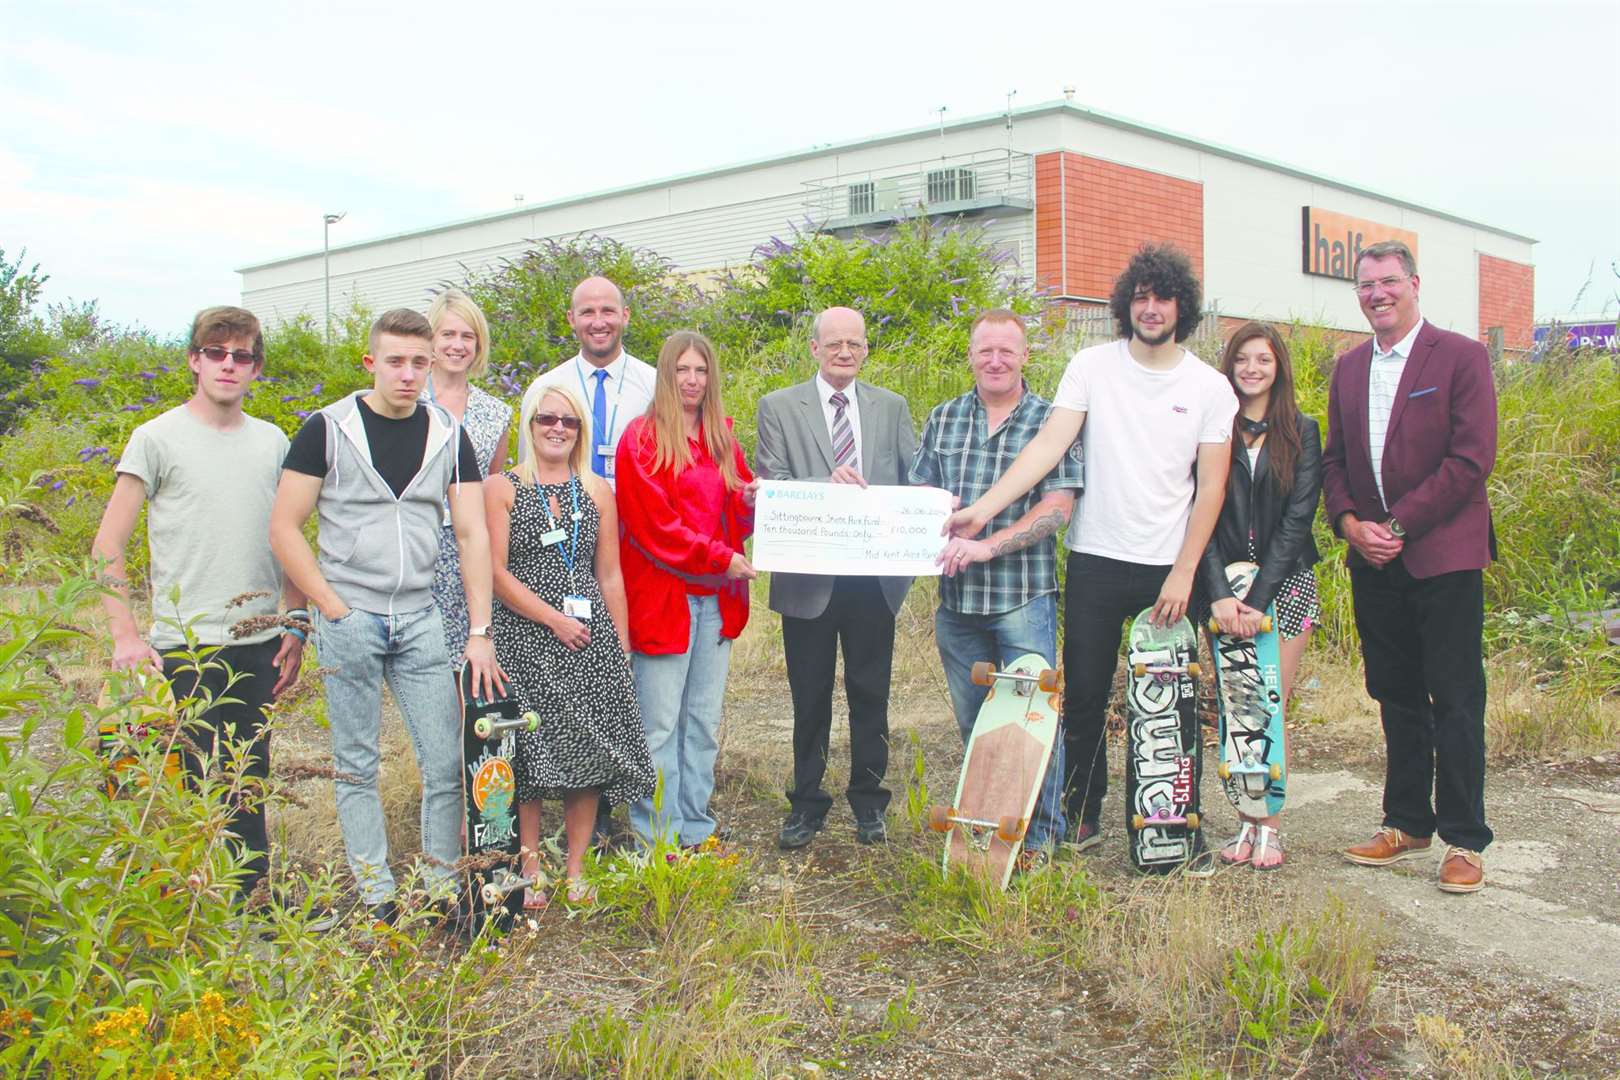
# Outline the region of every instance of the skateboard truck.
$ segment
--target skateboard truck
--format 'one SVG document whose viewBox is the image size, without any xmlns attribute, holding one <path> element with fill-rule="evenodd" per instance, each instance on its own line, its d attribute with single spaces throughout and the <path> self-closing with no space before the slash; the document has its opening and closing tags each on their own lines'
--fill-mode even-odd
<svg viewBox="0 0 1620 1080">
<path fill-rule="evenodd" d="M 511 894 L 519 889 L 528 888 L 543 889 L 549 884 L 549 879 L 543 871 L 537 870 L 532 876 L 525 876 L 514 873 L 509 869 L 501 867 L 494 871 L 490 880 L 483 885 L 480 891 L 481 898 L 486 907 L 494 907 L 503 903 Z"/>
<path fill-rule="evenodd" d="M 496 720 L 488 716 L 479 717 L 473 724 L 474 733 L 479 739 L 488 740 L 509 730 L 514 730 L 532 733 L 538 730 L 540 720 L 537 713 L 530 711 L 515 719 L 509 720 Z"/>
<path fill-rule="evenodd" d="M 1024 696 L 1029 695 L 1034 687 L 1045 693 L 1055 693 L 1062 687 L 1062 671 L 1044 668 L 1037 673 L 1032 673 L 1021 670 L 1013 671 L 1000 671 L 992 662 L 978 661 L 972 665 L 971 680 L 975 685 L 992 686 L 998 681 L 1009 681 L 1015 683 L 1015 692 Z"/>
<path fill-rule="evenodd" d="M 1223 760 L 1217 765 L 1217 774 L 1223 781 L 1235 775 L 1247 777 L 1258 775 L 1263 775 L 1274 781 L 1282 778 L 1282 765 L 1277 762 L 1267 763 L 1260 760 L 1251 750 L 1234 762 Z"/>
<path fill-rule="evenodd" d="M 1198 813 L 1194 812 L 1183 815 L 1176 815 L 1167 807 L 1158 807 L 1149 815 L 1135 814 L 1132 818 L 1132 828 L 1136 831 L 1140 831 L 1149 825 L 1160 826 L 1172 825 L 1185 826 L 1189 829 L 1198 829 L 1201 818 Z"/>
<path fill-rule="evenodd" d="M 1028 824 L 1026 819 L 1009 815 L 994 821 L 960 816 L 955 807 L 947 807 L 935 804 L 929 808 L 929 826 L 933 831 L 942 833 L 949 832 L 953 826 L 965 828 L 964 838 L 976 850 L 983 851 L 988 849 L 992 835 L 1010 845 L 1024 839 Z"/>
<path fill-rule="evenodd" d="M 1147 653 L 1137 654 L 1148 659 L 1137 659 L 1132 668 L 1134 677 L 1139 678 L 1152 674 L 1162 681 L 1167 677 L 1184 673 L 1194 678 L 1198 677 L 1201 671 L 1200 664 L 1196 661 L 1191 661 L 1182 666 L 1175 663 L 1172 651 L 1165 650 L 1157 653 Z"/>
</svg>

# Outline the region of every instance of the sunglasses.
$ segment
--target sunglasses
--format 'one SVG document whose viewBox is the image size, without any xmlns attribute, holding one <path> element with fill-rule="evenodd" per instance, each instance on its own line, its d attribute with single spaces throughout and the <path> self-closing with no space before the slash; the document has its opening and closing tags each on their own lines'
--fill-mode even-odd
<svg viewBox="0 0 1620 1080">
<path fill-rule="evenodd" d="M 212 363 L 221 364 L 229 357 L 239 366 L 252 366 L 258 363 L 258 358 L 253 352 L 245 350 L 228 350 L 222 346 L 214 345 L 200 348 L 196 351 Z"/>
<path fill-rule="evenodd" d="M 549 412 L 542 412 L 534 415 L 531 422 L 543 428 L 553 427 L 560 424 L 565 431 L 576 432 L 581 429 L 581 421 L 579 417 L 566 415 L 561 415 Z"/>
</svg>

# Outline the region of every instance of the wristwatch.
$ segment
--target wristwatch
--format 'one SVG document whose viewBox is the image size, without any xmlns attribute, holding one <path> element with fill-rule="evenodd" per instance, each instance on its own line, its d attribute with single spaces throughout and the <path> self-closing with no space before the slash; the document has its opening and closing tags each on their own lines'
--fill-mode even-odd
<svg viewBox="0 0 1620 1080">
<path fill-rule="evenodd" d="M 481 637 L 492 640 L 492 627 L 489 623 L 481 626 L 470 627 L 469 632 L 469 638 L 474 637 Z"/>
<path fill-rule="evenodd" d="M 1404 539 L 1406 536 L 1406 531 L 1396 518 L 1392 516 L 1387 521 L 1386 526 L 1393 535 L 1398 539 Z"/>
</svg>

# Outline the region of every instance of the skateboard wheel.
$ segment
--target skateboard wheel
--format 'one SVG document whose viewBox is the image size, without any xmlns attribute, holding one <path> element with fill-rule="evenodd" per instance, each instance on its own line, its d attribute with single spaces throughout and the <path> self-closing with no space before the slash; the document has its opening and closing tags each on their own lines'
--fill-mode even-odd
<svg viewBox="0 0 1620 1080">
<path fill-rule="evenodd" d="M 1197 812 L 1186 813 L 1186 827 L 1190 830 L 1196 830 L 1199 826 L 1201 818 Z"/>
<path fill-rule="evenodd" d="M 527 732 L 532 733 L 537 731 L 540 723 L 540 718 L 537 713 L 531 711 L 524 714 L 521 718 L 525 725 L 523 729 Z"/>
<path fill-rule="evenodd" d="M 1062 681 L 1061 671 L 1051 669 L 1045 669 L 1040 672 L 1038 679 L 1038 686 L 1043 692 L 1054 693 L 1060 689 Z"/>
<path fill-rule="evenodd" d="M 493 883 L 486 883 L 481 890 L 481 898 L 486 907 L 493 907 L 501 903 L 504 898 L 502 891 L 499 886 Z"/>
<path fill-rule="evenodd" d="M 1231 775 L 1231 769 L 1229 763 L 1223 760 L 1217 766 L 1217 773 L 1219 778 L 1223 780 L 1229 779 Z"/>
<path fill-rule="evenodd" d="M 971 680 L 975 685 L 988 686 L 992 684 L 996 668 L 994 664 L 986 661 L 974 662 L 971 671 Z"/>
<path fill-rule="evenodd" d="M 1220 634 L 1220 629 L 1218 621 L 1212 617 L 1209 620 L 1207 625 L 1208 629 L 1211 634 Z"/>
<path fill-rule="evenodd" d="M 1271 763 L 1269 771 L 1270 779 L 1274 781 L 1282 779 L 1282 768 L 1280 763 Z"/>
<path fill-rule="evenodd" d="M 473 725 L 474 733 L 478 738 L 488 740 L 493 733 L 493 723 L 488 716 L 477 718 Z"/>
<path fill-rule="evenodd" d="M 931 806 L 929 810 L 928 823 L 931 830 L 942 833 L 949 831 L 950 827 L 949 817 L 953 815 L 946 807 L 935 804 Z"/>
<path fill-rule="evenodd" d="M 1186 670 L 1188 674 L 1194 678 L 1198 678 L 1201 672 L 1201 667 L 1198 662 L 1195 661 L 1188 663 Z"/>
<path fill-rule="evenodd" d="M 1261 622 L 1261 632 L 1271 632 L 1273 625 L 1271 617 L 1269 616 L 1263 616 Z"/>
<path fill-rule="evenodd" d="M 1010 844 L 1020 840 L 1025 836 L 1026 826 L 1024 819 L 1012 816 L 1005 816 L 1000 819 L 997 831 L 997 837 L 1003 841 Z"/>
<path fill-rule="evenodd" d="M 1147 673 L 1147 665 L 1142 663 L 1135 663 L 1132 667 L 1134 678 L 1143 678 Z"/>
<path fill-rule="evenodd" d="M 1139 813 L 1133 815 L 1131 819 L 1131 826 L 1133 830 L 1140 831 L 1145 828 L 1146 820 L 1143 815 Z"/>
</svg>

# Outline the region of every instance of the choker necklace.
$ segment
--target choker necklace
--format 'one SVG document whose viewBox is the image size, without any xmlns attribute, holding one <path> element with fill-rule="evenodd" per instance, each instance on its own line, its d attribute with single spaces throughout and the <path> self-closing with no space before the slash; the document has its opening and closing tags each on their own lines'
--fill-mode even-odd
<svg viewBox="0 0 1620 1080">
<path fill-rule="evenodd" d="M 1258 436 L 1267 432 L 1269 427 L 1269 421 L 1265 419 L 1253 420 L 1245 416 L 1239 415 L 1239 423 L 1244 433 L 1250 436 Z"/>
</svg>

